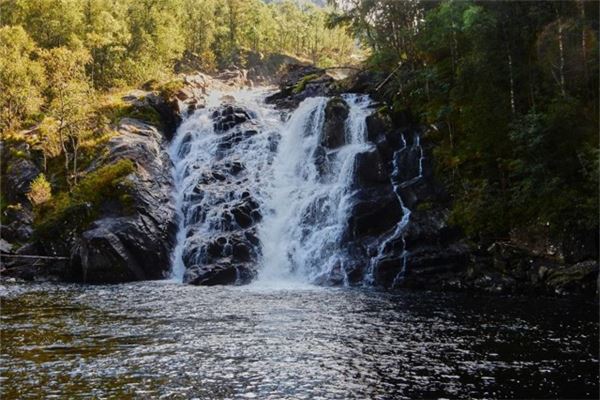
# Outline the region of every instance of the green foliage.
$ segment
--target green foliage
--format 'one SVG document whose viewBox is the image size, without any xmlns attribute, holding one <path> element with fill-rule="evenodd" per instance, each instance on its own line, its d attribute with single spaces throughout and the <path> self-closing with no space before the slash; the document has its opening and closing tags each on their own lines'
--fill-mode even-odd
<svg viewBox="0 0 600 400">
<path fill-rule="evenodd" d="M 64 47 L 71 49 L 84 48 L 89 54 L 86 71 L 92 86 L 99 89 L 128 85 L 135 85 L 153 78 L 164 80 L 170 77 L 176 64 L 192 60 L 195 67 L 211 73 L 216 67 L 243 66 L 246 62 L 245 55 L 251 53 L 266 56 L 277 53 L 291 55 L 325 65 L 347 63 L 354 50 L 354 41 L 342 28 L 328 27 L 326 11 L 309 4 L 300 5 L 289 0 L 268 4 L 261 0 L 40 0 L 34 1 L 15 0 L 0 3 L 1 24 L 23 27 L 41 49 Z"/>
<path fill-rule="evenodd" d="M 423 122 L 437 126 L 435 157 L 437 175 L 446 183 L 454 199 L 452 221 L 461 226 L 470 236 L 490 239 L 508 237 L 513 229 L 542 226 L 555 235 L 598 227 L 598 4 L 593 2 L 536 2 L 410 1 L 381 0 L 372 2 L 352 2 L 340 8 L 345 12 L 331 18 L 332 22 L 347 26 L 370 47 L 369 68 L 394 76 L 380 91 L 395 111 L 408 109 Z"/>
<path fill-rule="evenodd" d="M 0 131 L 19 128 L 23 120 L 38 111 L 43 101 L 41 92 L 44 84 L 44 77 L 42 65 L 35 58 L 35 44 L 21 26 L 0 27 Z"/>
<path fill-rule="evenodd" d="M 180 90 L 184 88 L 185 85 L 182 79 L 175 79 L 167 82 L 161 85 L 157 88 L 163 98 L 168 99 L 172 99 Z"/>
<path fill-rule="evenodd" d="M 38 206 L 49 201 L 52 196 L 50 183 L 47 180 L 44 174 L 42 173 L 32 181 L 30 186 L 30 190 L 27 195 L 27 197 L 34 206 Z"/>
<path fill-rule="evenodd" d="M 36 234 L 42 237 L 48 237 L 54 235 L 64 235 L 74 231 L 79 232 L 83 231 L 98 214 L 103 203 L 112 200 L 120 203 L 124 210 L 131 206 L 131 199 L 128 194 L 128 186 L 125 178 L 135 170 L 134 163 L 128 159 L 122 159 L 112 164 L 106 165 L 88 174 L 70 193 L 66 192 L 61 193 L 38 208 L 35 221 Z"/>
<path fill-rule="evenodd" d="M 304 77 L 299 81 L 297 83 L 292 90 L 293 94 L 297 94 L 301 92 L 305 89 L 307 83 L 316 79 L 319 78 L 319 74 L 309 74 Z"/>
<path fill-rule="evenodd" d="M 161 126 L 161 116 L 155 109 L 150 106 L 138 106 L 131 104 L 127 104 L 122 101 L 116 101 L 109 104 L 103 105 L 98 111 L 98 113 L 105 117 L 111 124 L 116 124 L 123 118 L 127 117 L 141 120 L 156 126 Z"/>
</svg>

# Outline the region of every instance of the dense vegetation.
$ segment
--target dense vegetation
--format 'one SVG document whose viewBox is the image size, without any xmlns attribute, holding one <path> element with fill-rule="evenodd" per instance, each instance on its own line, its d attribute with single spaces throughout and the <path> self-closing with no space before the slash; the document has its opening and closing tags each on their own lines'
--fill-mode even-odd
<svg viewBox="0 0 600 400">
<path fill-rule="evenodd" d="M 562 233 L 588 229 L 598 232 L 598 2 L 574 1 L 535 2 L 531 1 L 435 1 L 351 0 L 330 2 L 339 6 L 329 22 L 338 26 L 347 26 L 373 51 L 368 61 L 372 70 L 394 75 L 380 90 L 396 112 L 410 111 L 419 122 L 434 126 L 439 144 L 435 153 L 439 175 L 449 187 L 455 199 L 453 219 L 473 237 L 504 238 L 517 231 L 548 231 L 560 237 Z"/>
<path fill-rule="evenodd" d="M 234 65 L 244 67 L 251 58 L 285 54 L 326 66 L 351 62 L 355 46 L 351 34 L 358 38 L 370 52 L 366 68 L 390 77 L 377 92 L 392 105 L 393 112 L 410 112 L 417 121 L 434 127 L 432 136 L 438 143 L 435 154 L 438 174 L 454 196 L 453 220 L 473 237 L 503 238 L 518 230 L 565 232 L 598 228 L 598 2 L 577 1 L 533 2 L 350 0 L 329 0 L 335 11 L 319 8 L 308 2 L 245 0 L 8 0 L 0 3 L 0 129 L 3 141 L 26 141 L 42 156 L 42 172 L 29 199 L 40 206 L 63 191 L 73 192 L 83 177 L 82 171 L 113 133 L 109 123 L 137 111 L 119 100 L 123 90 L 150 80 L 168 82 L 175 72 L 198 69 L 208 72 Z M 141 115 L 142 119 L 157 123 L 157 115 Z"/>
<path fill-rule="evenodd" d="M 148 81 L 163 82 L 162 89 L 168 90 L 175 73 L 190 70 L 212 71 L 233 66 L 246 67 L 249 59 L 261 59 L 273 54 L 288 55 L 322 65 L 348 62 L 354 50 L 354 40 L 341 28 L 327 28 L 326 11 L 309 3 L 300 4 L 290 1 L 268 3 L 258 0 L 9 0 L 0 2 L 0 130 L 4 142 L 15 144 L 25 141 L 41 155 L 45 175 L 36 181 L 29 199 L 40 208 L 43 202 L 61 203 L 60 198 L 69 198 L 63 191 L 74 192 L 88 163 L 96 156 L 113 132 L 109 124 L 124 116 L 139 117 L 153 123 L 158 123 L 157 113 L 138 115 L 139 111 L 122 102 L 121 97 L 124 91 Z"/>
</svg>

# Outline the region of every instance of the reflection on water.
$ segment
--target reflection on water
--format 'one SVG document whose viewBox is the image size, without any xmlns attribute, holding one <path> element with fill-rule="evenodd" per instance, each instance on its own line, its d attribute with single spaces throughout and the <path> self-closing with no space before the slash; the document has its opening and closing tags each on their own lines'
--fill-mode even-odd
<svg viewBox="0 0 600 400">
<path fill-rule="evenodd" d="M 480 398 L 598 398 L 598 309 L 596 304 L 552 299 L 511 298 L 422 293 L 390 293 L 344 289 L 323 289 L 271 291 L 240 287 L 194 287 L 165 282 L 143 283 L 113 286 L 10 285 L 2 287 L 1 388 L 1 399 L 54 398 L 241 398 L 306 399 L 475 397 Z"/>
</svg>

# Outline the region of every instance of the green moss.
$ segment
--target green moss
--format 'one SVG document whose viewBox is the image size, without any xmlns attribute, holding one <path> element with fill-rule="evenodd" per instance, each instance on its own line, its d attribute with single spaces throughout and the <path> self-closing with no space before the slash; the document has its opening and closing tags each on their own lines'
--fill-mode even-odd
<svg viewBox="0 0 600 400">
<path fill-rule="evenodd" d="M 27 154 L 24 151 L 15 149 L 10 149 L 10 154 L 12 158 L 19 158 L 23 159 L 27 158 Z"/>
<path fill-rule="evenodd" d="M 8 203 L 2 193 L 0 193 L 0 222 L 2 225 L 6 224 L 5 217 L 4 213 L 8 206 Z"/>
<path fill-rule="evenodd" d="M 134 105 L 123 103 L 122 101 L 118 101 L 106 105 L 101 108 L 100 113 L 109 120 L 112 124 L 116 124 L 123 118 L 135 118 L 156 126 L 161 126 L 161 118 L 159 113 L 151 106 L 138 107 Z"/>
<path fill-rule="evenodd" d="M 418 211 L 428 211 L 433 209 L 434 207 L 434 203 L 432 202 L 425 202 L 418 204 L 417 207 L 416 207 Z"/>
<path fill-rule="evenodd" d="M 318 74 L 312 74 L 304 76 L 300 81 L 298 81 L 292 90 L 293 94 L 297 94 L 301 92 L 305 89 L 307 83 L 316 79 L 321 75 Z"/>
<path fill-rule="evenodd" d="M 184 81 L 180 79 L 176 79 L 167 82 L 161 85 L 158 89 L 162 97 L 166 100 L 173 98 L 177 93 L 185 87 Z"/>
<path fill-rule="evenodd" d="M 62 192 L 40 207 L 36 208 L 36 215 L 35 226 L 37 236 L 48 237 L 67 235 L 72 231 L 79 232 L 83 231 L 99 214 L 101 205 L 106 201 L 114 200 L 118 202 L 126 212 L 133 206 L 133 199 L 129 194 L 129 187 L 125 182 L 125 177 L 136 170 L 134 164 L 130 159 L 122 159 L 112 164 L 104 166 L 84 177 L 71 193 Z"/>
</svg>

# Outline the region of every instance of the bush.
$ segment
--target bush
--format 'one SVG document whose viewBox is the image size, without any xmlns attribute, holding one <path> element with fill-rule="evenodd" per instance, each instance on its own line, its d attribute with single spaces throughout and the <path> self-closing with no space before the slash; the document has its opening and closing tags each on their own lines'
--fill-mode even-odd
<svg viewBox="0 0 600 400">
<path fill-rule="evenodd" d="M 180 90 L 184 88 L 185 85 L 182 79 L 176 79 L 167 82 L 161 85 L 159 89 L 160 95 L 166 100 L 173 98 Z"/>
<path fill-rule="evenodd" d="M 38 206 L 51 200 L 52 195 L 51 192 L 51 187 L 44 174 L 43 173 L 33 180 L 30 186 L 30 190 L 27 197 L 34 206 Z"/>
<path fill-rule="evenodd" d="M 139 107 L 131 104 L 127 104 L 120 100 L 116 100 L 100 107 L 99 112 L 100 115 L 106 118 L 113 124 L 117 124 L 121 119 L 126 117 L 140 120 L 158 127 L 161 127 L 161 116 L 155 109 L 150 106 Z"/>
</svg>

